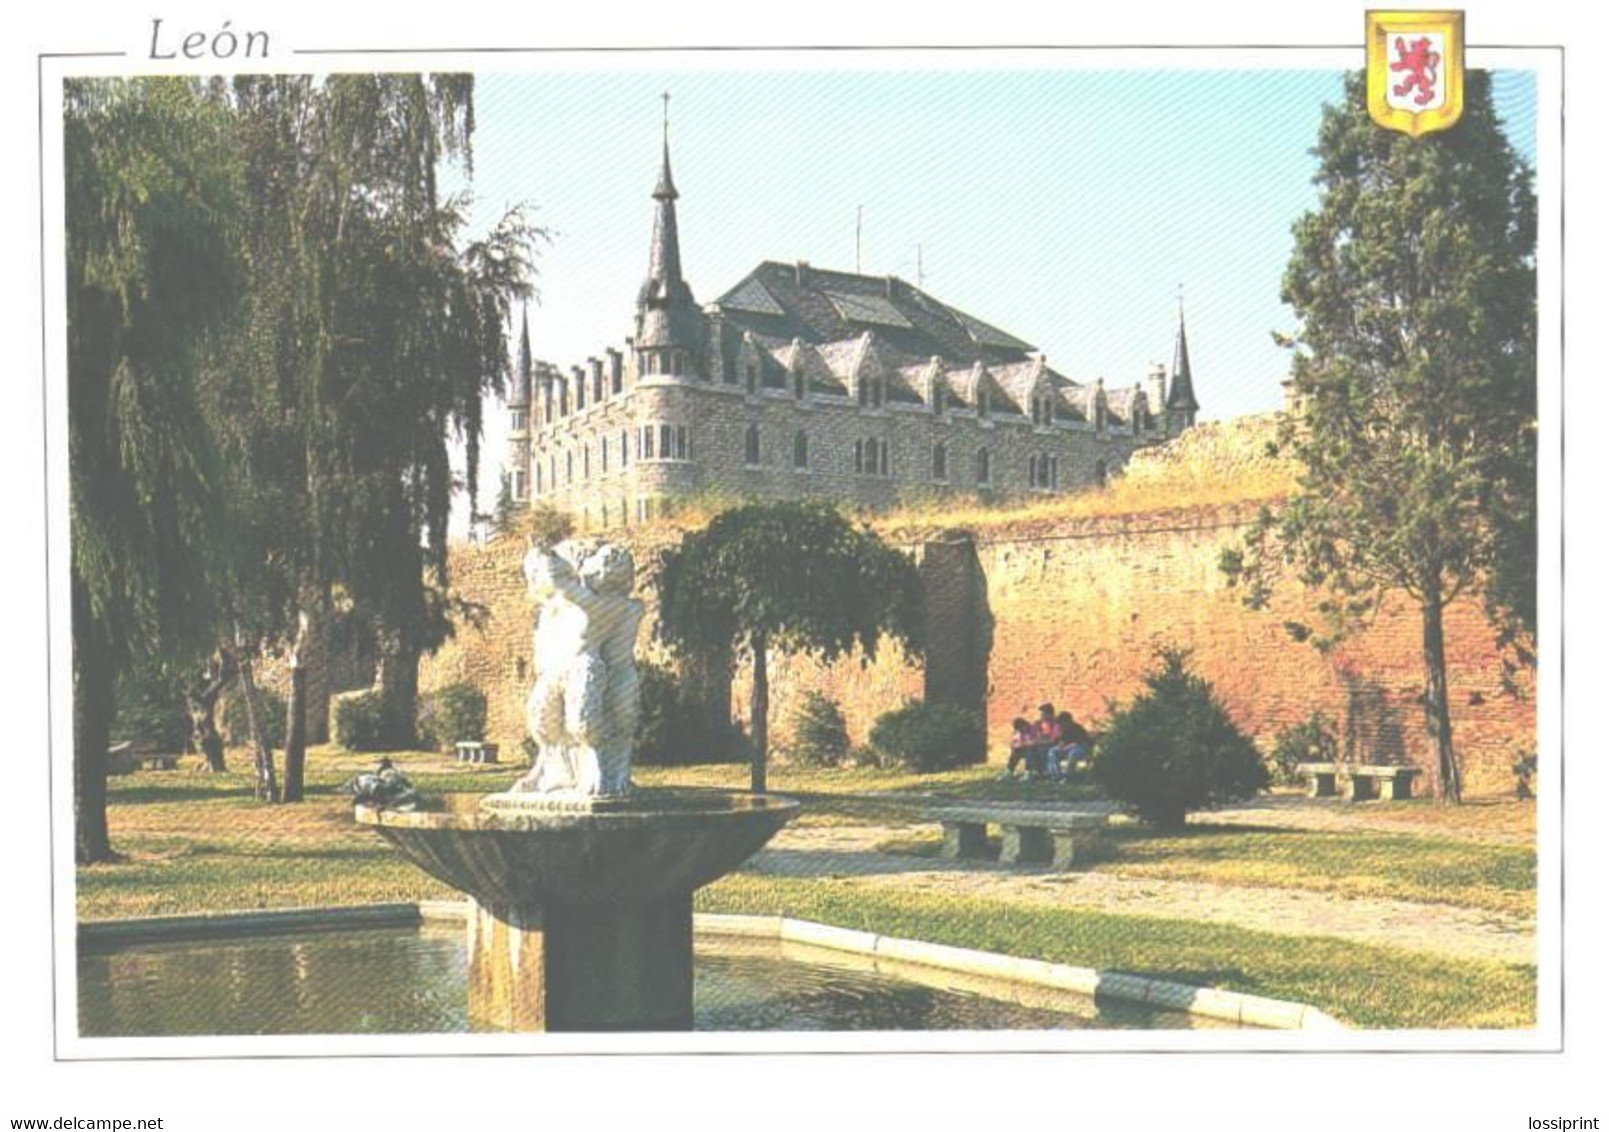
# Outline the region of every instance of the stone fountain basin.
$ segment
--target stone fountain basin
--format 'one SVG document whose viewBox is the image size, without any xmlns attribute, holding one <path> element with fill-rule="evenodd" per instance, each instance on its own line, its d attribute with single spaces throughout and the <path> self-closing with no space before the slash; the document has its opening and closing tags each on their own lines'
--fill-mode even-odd
<svg viewBox="0 0 1609 1132">
<path fill-rule="evenodd" d="M 501 800 L 507 795 L 451 794 L 409 813 L 357 806 L 356 821 L 374 828 L 419 868 L 489 907 L 653 902 L 688 894 L 732 871 L 756 852 L 798 812 L 799 802 L 784 797 L 705 789 L 648 788 L 596 807 L 493 810 L 481 805 L 489 797 Z"/>
</svg>

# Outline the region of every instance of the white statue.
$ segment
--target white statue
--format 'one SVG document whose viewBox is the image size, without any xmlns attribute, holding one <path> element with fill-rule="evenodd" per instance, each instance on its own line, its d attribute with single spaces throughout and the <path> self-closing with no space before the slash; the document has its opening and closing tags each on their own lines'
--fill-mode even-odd
<svg viewBox="0 0 1609 1132">
<path fill-rule="evenodd" d="M 513 786 L 513 791 L 589 797 L 624 794 L 631 789 L 631 751 L 639 713 L 639 689 L 634 648 L 645 605 L 632 596 L 635 569 L 630 553 L 608 543 L 586 553 L 582 547 L 567 542 L 551 549 L 534 547 L 525 555 L 524 570 L 530 592 L 539 604 L 533 638 L 535 682 L 527 703 L 527 726 L 538 752 L 533 768 Z"/>
</svg>

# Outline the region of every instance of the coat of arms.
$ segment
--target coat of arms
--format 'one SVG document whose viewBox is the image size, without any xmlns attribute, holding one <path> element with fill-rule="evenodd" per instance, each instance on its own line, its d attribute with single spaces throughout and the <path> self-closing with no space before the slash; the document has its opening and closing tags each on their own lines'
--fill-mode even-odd
<svg viewBox="0 0 1609 1132">
<path fill-rule="evenodd" d="M 1415 136 L 1455 126 L 1462 113 L 1464 56 L 1463 13 L 1459 11 L 1370 11 L 1366 14 L 1368 108 L 1375 124 Z"/>
</svg>

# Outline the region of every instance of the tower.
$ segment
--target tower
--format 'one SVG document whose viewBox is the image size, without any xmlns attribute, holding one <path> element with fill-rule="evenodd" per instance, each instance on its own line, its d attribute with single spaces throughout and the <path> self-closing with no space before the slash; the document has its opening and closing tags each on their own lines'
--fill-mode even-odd
<svg viewBox="0 0 1609 1132">
<path fill-rule="evenodd" d="M 509 480 L 511 496 L 516 501 L 523 501 L 531 495 L 530 464 L 530 440 L 533 411 L 533 365 L 528 324 L 528 312 L 522 308 L 521 331 L 516 367 L 509 399 Z"/>
<path fill-rule="evenodd" d="M 641 376 L 692 374 L 699 366 L 703 325 L 691 291 L 682 277 L 676 209 L 677 192 L 672 177 L 668 141 L 668 94 L 662 95 L 664 110 L 661 172 L 651 198 L 656 202 L 648 274 L 638 294 L 635 346 L 638 354 L 638 371 Z"/>
<path fill-rule="evenodd" d="M 1171 382 L 1166 402 L 1166 431 L 1169 436 L 1175 436 L 1194 425 L 1199 406 L 1194 396 L 1188 351 L 1184 313 L 1181 299 Z"/>
</svg>

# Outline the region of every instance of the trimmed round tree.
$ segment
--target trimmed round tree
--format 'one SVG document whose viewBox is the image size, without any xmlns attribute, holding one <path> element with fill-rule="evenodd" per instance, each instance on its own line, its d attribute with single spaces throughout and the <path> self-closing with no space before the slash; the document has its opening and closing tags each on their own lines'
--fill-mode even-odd
<svg viewBox="0 0 1609 1132">
<path fill-rule="evenodd" d="M 1206 679 L 1189 670 L 1187 651 L 1169 647 L 1158 651 L 1159 666 L 1145 676 L 1146 689 L 1126 707 L 1115 713 L 1095 753 L 1092 770 L 1100 790 L 1152 826 L 1165 830 L 1182 829 L 1188 813 L 1250 798 L 1269 785 L 1269 773 L 1252 741 L 1236 726 Z"/>
<path fill-rule="evenodd" d="M 751 694 L 752 790 L 765 791 L 769 702 L 768 654 L 773 650 L 814 655 L 827 663 L 858 648 L 870 657 L 886 634 L 912 649 L 920 644 L 922 597 L 916 566 L 909 556 L 887 545 L 872 530 L 854 524 L 830 504 L 793 501 L 746 505 L 720 514 L 703 530 L 689 532 L 662 558 L 658 579 L 660 637 L 683 655 L 740 657 L 746 651 L 754 666 Z"/>
</svg>

